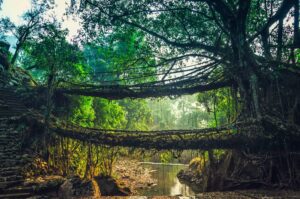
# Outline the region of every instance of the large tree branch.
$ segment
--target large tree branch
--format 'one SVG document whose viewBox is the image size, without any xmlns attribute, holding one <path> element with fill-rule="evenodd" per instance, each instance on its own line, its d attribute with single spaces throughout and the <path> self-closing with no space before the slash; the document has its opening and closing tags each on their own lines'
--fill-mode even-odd
<svg viewBox="0 0 300 199">
<path fill-rule="evenodd" d="M 208 5 L 213 7 L 220 15 L 225 21 L 234 19 L 234 14 L 228 5 L 222 0 L 201 0 L 207 3 Z"/>
<path fill-rule="evenodd" d="M 130 21 L 116 15 L 109 14 L 109 13 L 105 11 L 101 5 L 97 5 L 96 3 L 89 0 L 85 0 L 85 2 L 94 7 L 98 7 L 99 11 L 111 18 L 113 22 L 117 20 L 123 23 L 139 29 L 154 37 L 159 39 L 169 45 L 180 48 L 195 48 L 202 49 L 208 52 L 220 55 L 224 55 L 228 53 L 229 51 L 228 49 L 220 48 L 221 47 L 215 48 L 217 47 L 207 45 L 196 41 L 186 42 L 185 43 L 181 42 L 174 41 L 169 38 L 150 29 L 145 27 L 140 24 L 133 21 Z M 219 8 L 219 5 L 215 5 L 218 6 Z"/>
<path fill-rule="evenodd" d="M 277 41 L 278 46 L 277 50 L 276 59 L 277 61 L 281 61 L 282 53 L 283 37 L 283 19 L 280 19 L 279 22 L 278 32 Z"/>
<path fill-rule="evenodd" d="M 283 1 L 280 7 L 276 13 L 271 17 L 269 19 L 265 25 L 253 35 L 248 39 L 249 44 L 251 42 L 265 31 L 269 29 L 274 23 L 281 19 L 284 19 L 287 14 L 291 8 L 295 5 L 294 2 L 299 0 L 283 0 Z"/>
<path fill-rule="evenodd" d="M 262 42 L 262 47 L 265 55 L 267 59 L 272 59 L 271 50 L 270 52 L 270 47 L 268 39 L 269 39 L 269 33 L 267 29 L 266 31 L 262 32 L 261 36 Z"/>
<path fill-rule="evenodd" d="M 240 28 L 243 34 L 246 35 L 246 26 L 247 18 L 251 3 L 251 0 L 239 0 L 239 9 L 237 15 L 237 20 L 239 23 Z"/>
<path fill-rule="evenodd" d="M 295 0 L 295 4 L 294 11 L 295 9 L 294 20 L 294 45 L 296 48 L 300 48 L 300 39 L 299 24 L 300 26 L 299 21 L 299 8 L 300 10 L 299 6 L 300 2 L 299 0 Z"/>
<path fill-rule="evenodd" d="M 185 43 L 181 43 L 176 41 L 173 41 L 168 38 L 149 29 L 137 23 L 128 21 L 124 19 L 118 19 L 118 20 L 123 22 L 124 23 L 137 28 L 147 33 L 152 36 L 161 40 L 167 44 L 175 47 L 184 48 L 195 48 L 202 49 L 208 52 L 220 55 L 223 55 L 227 53 L 228 51 L 222 48 L 216 48 L 213 46 L 205 45 L 205 44 L 194 41 L 189 42 Z"/>
</svg>

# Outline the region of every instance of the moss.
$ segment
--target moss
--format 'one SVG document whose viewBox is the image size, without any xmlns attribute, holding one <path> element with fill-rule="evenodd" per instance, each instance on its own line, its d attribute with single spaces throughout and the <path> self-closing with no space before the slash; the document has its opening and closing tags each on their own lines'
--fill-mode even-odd
<svg viewBox="0 0 300 199">
<path fill-rule="evenodd" d="M 194 171 L 200 174 L 201 173 L 203 172 L 205 164 L 205 159 L 202 157 L 196 157 L 192 159 L 189 164 L 189 168 Z"/>
</svg>

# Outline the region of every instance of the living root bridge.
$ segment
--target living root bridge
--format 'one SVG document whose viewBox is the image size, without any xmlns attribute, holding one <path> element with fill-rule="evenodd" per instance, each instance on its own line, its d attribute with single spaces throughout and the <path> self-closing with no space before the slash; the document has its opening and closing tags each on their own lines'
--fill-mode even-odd
<svg viewBox="0 0 300 199">
<path fill-rule="evenodd" d="M 272 134 L 263 134 L 263 129 L 256 126 L 261 126 L 255 121 L 248 121 L 250 122 L 239 123 L 229 126 L 217 128 L 210 128 L 190 130 L 176 130 L 154 131 L 138 131 L 112 130 L 89 128 L 84 128 L 79 126 L 71 125 L 63 127 L 61 126 L 52 126 L 51 130 L 60 136 L 74 139 L 98 145 L 122 146 L 127 147 L 162 149 L 201 149 L 205 150 L 214 149 L 242 149 L 251 148 L 255 150 L 281 150 L 285 147 L 285 142 L 289 142 L 289 149 L 296 150 L 300 149 L 298 145 L 300 139 L 297 128 L 295 133 L 295 129 L 289 134 L 285 131 L 290 129 L 284 126 L 281 132 L 276 129 L 271 129 L 277 132 Z M 270 127 L 275 126 L 270 124 L 271 121 L 266 118 L 262 123 Z"/>
<path fill-rule="evenodd" d="M 98 145 L 103 145 L 131 147 L 143 148 L 160 149 L 199 149 L 222 148 L 230 148 L 235 145 L 236 146 L 241 144 L 239 136 L 235 134 L 231 134 L 229 128 L 211 129 L 194 130 L 172 131 L 157 131 L 149 132 L 127 131 L 120 131 L 95 129 L 73 128 L 53 128 L 51 129 L 60 136 L 74 139 Z"/>
<path fill-rule="evenodd" d="M 60 88 L 55 91 L 66 94 L 87 96 L 100 97 L 110 99 L 138 98 L 143 98 L 158 97 L 179 95 L 192 94 L 216 89 L 230 86 L 233 84 L 229 81 L 223 82 L 215 82 L 207 84 L 199 84 L 198 79 L 191 81 L 184 81 L 166 84 L 153 84 L 155 85 L 150 84 L 136 85 L 77 85 L 73 84 L 69 87 L 64 88 Z"/>
</svg>

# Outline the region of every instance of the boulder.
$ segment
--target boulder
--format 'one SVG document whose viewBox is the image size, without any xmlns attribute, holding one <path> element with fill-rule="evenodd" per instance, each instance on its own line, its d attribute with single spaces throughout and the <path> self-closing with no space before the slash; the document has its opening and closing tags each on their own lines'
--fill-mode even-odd
<svg viewBox="0 0 300 199">
<path fill-rule="evenodd" d="M 125 188 L 120 187 L 116 180 L 109 176 L 97 176 L 94 178 L 98 185 L 102 196 L 127 196 L 131 194 L 130 189 L 125 187 Z"/>
<path fill-rule="evenodd" d="M 84 180 L 82 179 L 78 176 L 74 176 L 72 177 L 67 179 L 60 187 L 58 193 L 58 197 L 63 199 L 67 199 L 77 197 L 93 197 L 95 192 L 94 189 L 93 184 L 91 180 Z"/>
</svg>

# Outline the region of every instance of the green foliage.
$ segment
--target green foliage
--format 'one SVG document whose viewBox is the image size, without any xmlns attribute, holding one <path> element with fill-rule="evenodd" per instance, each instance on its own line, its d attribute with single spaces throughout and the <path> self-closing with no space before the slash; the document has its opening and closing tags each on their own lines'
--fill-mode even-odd
<svg viewBox="0 0 300 199">
<path fill-rule="evenodd" d="M 204 155 L 202 156 L 196 157 L 192 159 L 189 163 L 189 168 L 190 168 L 195 172 L 198 174 L 200 174 L 204 171 L 205 163 L 205 157 Z"/>
<path fill-rule="evenodd" d="M 300 66 L 300 49 L 299 49 L 297 50 L 296 51 L 296 63 L 297 61 L 299 68 Z"/>
<path fill-rule="evenodd" d="M 176 108 L 178 111 L 179 117 L 177 121 L 176 122 L 176 127 L 179 129 L 194 129 L 206 127 L 208 122 L 211 118 L 210 118 L 208 113 L 203 109 L 203 105 L 201 104 L 197 101 L 197 97 L 195 95 L 191 96 L 184 96 L 178 99 L 177 107 Z"/>
<path fill-rule="evenodd" d="M 31 40 L 26 43 L 25 52 L 23 62 L 23 68 L 30 68 L 34 77 L 44 84 L 48 78 L 50 74 L 55 77 L 57 83 L 63 81 L 78 81 L 83 79 L 86 75 L 82 73 L 88 71 L 88 67 L 86 66 L 83 54 L 77 46 L 71 44 L 66 41 L 67 30 L 61 30 L 58 24 L 54 23 L 46 26 L 44 28 L 39 34 L 38 38 Z"/>
<path fill-rule="evenodd" d="M 73 123 L 85 127 L 93 127 L 94 125 L 94 120 L 96 120 L 96 114 L 93 108 L 93 102 L 95 101 L 92 97 L 88 97 L 80 96 L 81 97 L 74 98 L 72 99 L 72 103 L 70 107 L 72 107 L 72 108 L 69 120 Z"/>
<path fill-rule="evenodd" d="M 87 44 L 84 51 L 89 64 L 90 64 L 93 69 L 94 74 L 92 80 L 111 81 L 108 83 L 123 84 L 134 83 L 138 83 L 143 82 L 147 80 L 154 80 L 156 70 L 153 66 L 155 62 L 149 46 L 145 41 L 144 35 L 140 32 L 135 31 L 131 30 L 126 30 L 122 31 L 117 31 L 112 33 L 105 37 L 98 38 L 95 42 Z M 145 62 L 150 65 L 153 67 L 145 67 Z"/>
<path fill-rule="evenodd" d="M 27 41 L 35 38 L 41 31 L 44 27 L 48 26 L 50 22 L 44 18 L 47 11 L 52 8 L 48 1 L 40 2 L 37 0 L 32 0 L 32 9 L 24 13 L 22 16 L 23 24 L 19 25 L 14 24 L 8 17 L 0 19 L 0 39 L 4 39 L 8 37 L 13 37 L 17 40 L 16 44 L 14 53 L 10 61 L 13 66 L 17 60 L 20 53 L 23 49 Z M 0 6 L 1 8 L 1 3 Z"/>
<path fill-rule="evenodd" d="M 131 130 L 148 130 L 151 125 L 152 125 L 153 121 L 151 111 L 146 101 L 144 100 L 121 100 L 120 103 L 126 112 L 126 129 Z"/>
<path fill-rule="evenodd" d="M 126 123 L 125 112 L 124 108 L 118 104 L 118 102 L 107 100 L 108 99 L 95 98 L 93 105 L 96 114 L 94 115 L 96 116 L 95 121 L 95 127 L 98 127 L 106 129 L 122 129 L 124 128 Z"/>
<path fill-rule="evenodd" d="M 166 152 L 161 152 L 160 155 L 160 161 L 163 163 L 167 163 L 171 162 L 172 158 L 173 160 L 173 155 L 171 151 L 164 151 Z"/>
<path fill-rule="evenodd" d="M 152 128 L 153 130 L 170 129 L 193 129 L 206 127 L 209 120 L 211 119 L 208 113 L 204 109 L 202 105 L 198 102 L 195 95 L 191 96 L 182 96 L 178 98 L 174 99 L 169 99 L 165 98 L 158 100 L 147 100 L 153 117 L 153 123 Z"/>
<path fill-rule="evenodd" d="M 172 101 L 165 98 L 166 99 L 156 100 L 149 100 L 148 102 L 153 118 L 153 124 L 152 128 L 153 130 L 164 129 L 173 129 L 175 125 L 176 117 L 173 111 L 174 109 L 172 106 Z"/>
<path fill-rule="evenodd" d="M 229 123 L 235 119 L 237 107 L 235 107 L 236 105 L 235 100 L 237 99 L 233 99 L 232 93 L 231 89 L 225 88 L 227 89 L 220 89 L 212 91 L 210 91 L 198 94 L 197 98 L 199 103 L 200 103 L 204 106 L 207 111 L 207 112 L 211 114 L 211 118 L 209 120 L 209 126 L 213 127 L 225 125 Z"/>
</svg>

